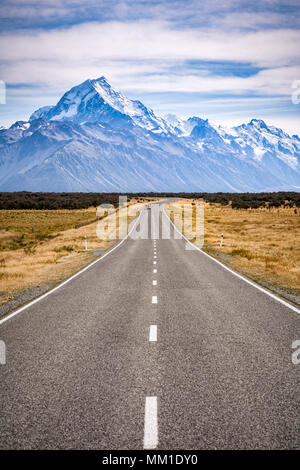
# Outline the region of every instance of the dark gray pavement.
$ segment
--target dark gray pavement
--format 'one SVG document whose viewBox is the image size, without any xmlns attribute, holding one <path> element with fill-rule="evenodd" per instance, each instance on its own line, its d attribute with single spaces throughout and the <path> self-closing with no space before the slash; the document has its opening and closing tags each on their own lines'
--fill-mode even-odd
<svg viewBox="0 0 300 470">
<path fill-rule="evenodd" d="M 299 385 L 300 365 L 291 364 L 292 342 L 300 338 L 299 314 L 238 278 L 198 251 L 185 250 L 185 240 L 175 239 L 171 228 L 171 240 L 157 239 L 155 265 L 152 239 L 128 239 L 104 259 L 47 297 L 0 325 L 0 339 L 6 342 L 7 364 L 0 366 L 0 449 L 143 449 L 145 400 L 149 396 L 157 396 L 158 449 L 289 449 L 300 448 Z M 146 221 L 163 206 L 155 205 L 151 211 L 144 210 L 138 224 L 144 238 L 148 232 Z M 158 218 L 152 217 L 153 236 L 159 237 L 159 220 L 168 225 L 165 214 L 160 213 Z M 149 325 L 157 325 L 157 342 L 149 342 Z M 152 303 L 152 295 L 157 296 L 157 304 Z"/>
</svg>

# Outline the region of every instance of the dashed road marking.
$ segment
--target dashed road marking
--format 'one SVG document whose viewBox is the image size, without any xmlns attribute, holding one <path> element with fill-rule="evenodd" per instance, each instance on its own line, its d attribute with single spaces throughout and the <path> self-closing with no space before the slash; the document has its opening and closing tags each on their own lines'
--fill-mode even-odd
<svg viewBox="0 0 300 470">
<path fill-rule="evenodd" d="M 157 280 L 153 280 L 152 285 L 156 286 L 157 284 Z"/>
<path fill-rule="evenodd" d="M 153 269 L 153 273 L 157 273 L 157 269 Z"/>
<path fill-rule="evenodd" d="M 146 397 L 145 406 L 145 411 L 144 434 L 144 449 L 155 449 L 158 444 L 158 429 L 157 406 L 157 397 L 152 396 L 150 397 Z"/>
<path fill-rule="evenodd" d="M 157 340 L 157 325 L 150 325 L 149 337 L 149 341 L 152 342 L 156 342 Z"/>
<path fill-rule="evenodd" d="M 154 266 L 156 264 L 158 263 L 155 261 L 153 261 Z"/>
<path fill-rule="evenodd" d="M 157 304 L 157 296 L 152 296 L 152 304 Z"/>
</svg>

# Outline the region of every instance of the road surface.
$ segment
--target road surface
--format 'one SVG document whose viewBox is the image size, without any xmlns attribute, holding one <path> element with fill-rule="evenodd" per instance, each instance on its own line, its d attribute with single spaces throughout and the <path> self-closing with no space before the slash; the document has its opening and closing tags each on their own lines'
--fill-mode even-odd
<svg viewBox="0 0 300 470">
<path fill-rule="evenodd" d="M 57 290 L 0 325 L 0 339 L 5 342 L 7 354 L 6 365 L 0 365 L 0 430 L 0 448 L 5 449 L 226 449 L 299 449 L 299 378 L 300 366 L 292 363 L 292 342 L 300 338 L 299 314 L 231 273 L 199 251 L 186 250 L 186 241 L 175 238 L 172 226 L 170 239 L 161 239 L 161 226 L 170 224 L 158 203 L 151 210 L 143 209 L 134 232 L 142 231 L 144 239 L 128 239 L 103 259 Z M 145 237 L 151 232 L 156 241 Z"/>
</svg>

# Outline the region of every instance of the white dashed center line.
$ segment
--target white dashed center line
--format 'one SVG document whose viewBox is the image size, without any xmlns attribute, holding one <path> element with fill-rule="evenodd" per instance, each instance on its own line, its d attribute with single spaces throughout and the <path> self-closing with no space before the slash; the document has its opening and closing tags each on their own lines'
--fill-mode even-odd
<svg viewBox="0 0 300 470">
<path fill-rule="evenodd" d="M 152 296 L 152 304 L 157 304 L 157 296 Z"/>
<path fill-rule="evenodd" d="M 157 269 L 153 269 L 153 273 L 157 273 Z"/>
<path fill-rule="evenodd" d="M 157 280 L 153 280 L 152 285 L 155 286 L 157 285 Z"/>
<path fill-rule="evenodd" d="M 150 325 L 149 337 L 149 341 L 152 342 L 156 342 L 157 340 L 157 325 Z"/>
<path fill-rule="evenodd" d="M 155 261 L 153 261 L 154 266 L 156 264 L 158 263 Z"/>
<path fill-rule="evenodd" d="M 146 397 L 145 408 L 145 412 L 144 435 L 144 449 L 155 449 L 158 444 L 158 430 L 157 407 L 157 397 Z"/>
</svg>

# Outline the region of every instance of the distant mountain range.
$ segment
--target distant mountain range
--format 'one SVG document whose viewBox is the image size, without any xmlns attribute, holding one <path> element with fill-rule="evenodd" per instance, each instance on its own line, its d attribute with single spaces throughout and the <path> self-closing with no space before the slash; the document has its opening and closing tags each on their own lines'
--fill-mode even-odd
<svg viewBox="0 0 300 470">
<path fill-rule="evenodd" d="M 0 191 L 70 191 L 123 192 L 156 191 L 166 192 L 187 191 L 211 192 L 222 191 L 230 192 L 273 191 L 300 191 L 300 138 L 295 135 L 291 136 L 282 130 L 257 119 L 233 128 L 218 126 L 198 117 L 181 120 L 172 115 L 162 119 L 139 101 L 131 100 L 112 88 L 105 77 L 94 80 L 88 80 L 66 92 L 56 105 L 41 108 L 34 112 L 28 121 L 18 121 L 8 129 L 0 129 Z"/>
</svg>

